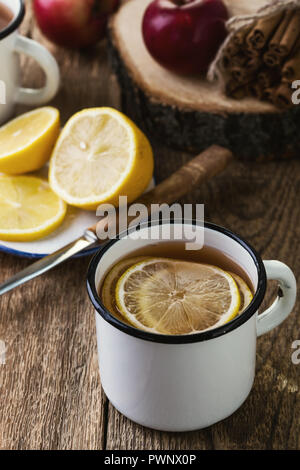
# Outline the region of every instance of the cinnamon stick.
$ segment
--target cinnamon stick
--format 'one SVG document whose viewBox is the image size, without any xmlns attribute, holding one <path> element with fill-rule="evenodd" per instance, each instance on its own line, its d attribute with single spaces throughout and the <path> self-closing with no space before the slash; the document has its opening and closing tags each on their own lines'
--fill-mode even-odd
<svg viewBox="0 0 300 470">
<path fill-rule="evenodd" d="M 248 59 L 246 55 L 242 53 L 239 53 L 231 57 L 231 65 L 235 67 L 241 67 L 246 64 L 246 63 Z"/>
<path fill-rule="evenodd" d="M 235 99 L 241 99 L 245 98 L 248 95 L 247 88 L 248 87 L 242 86 L 238 88 L 237 88 L 232 92 L 231 97 Z"/>
<path fill-rule="evenodd" d="M 250 58 L 256 58 L 260 57 L 261 53 L 261 51 L 256 50 L 252 48 L 250 48 L 248 47 L 245 51 L 246 55 Z"/>
<path fill-rule="evenodd" d="M 300 48 L 299 48 L 292 57 L 290 57 L 284 65 L 282 69 L 282 80 L 285 82 L 289 82 L 289 83 L 295 80 L 300 79 Z"/>
<path fill-rule="evenodd" d="M 260 83 L 258 82 L 253 82 L 248 85 L 248 89 L 251 95 L 252 95 L 258 98 L 259 99 L 263 99 L 264 97 L 264 90 Z"/>
<path fill-rule="evenodd" d="M 300 11 L 290 10 L 286 12 L 284 17 L 272 38 L 269 44 L 269 50 L 275 52 L 278 56 L 282 57 L 286 57 L 292 50 L 299 36 L 300 30 Z"/>
<path fill-rule="evenodd" d="M 275 87 L 264 88 L 264 99 L 273 103 L 273 104 L 277 104 L 275 102 L 275 95 L 277 88 Z"/>
<path fill-rule="evenodd" d="M 223 70 L 224 71 L 225 71 L 230 67 L 230 63 L 231 57 L 226 54 L 224 54 L 221 60 L 221 66 Z"/>
<path fill-rule="evenodd" d="M 259 19 L 251 30 L 247 36 L 246 41 L 250 49 L 258 50 L 262 50 L 266 45 L 268 41 L 272 35 L 276 27 L 277 27 L 283 16 L 281 12 L 272 17 L 264 18 Z"/>
<path fill-rule="evenodd" d="M 246 68 L 250 71 L 256 71 L 260 68 L 262 64 L 262 60 L 260 56 L 255 57 L 254 55 L 253 57 L 249 58 L 249 59 L 246 63 Z"/>
<path fill-rule="evenodd" d="M 287 108 L 292 106 L 293 105 L 291 97 L 292 97 L 292 91 L 291 87 L 287 84 L 283 83 L 276 89 L 275 94 L 274 101 L 276 105 L 282 108 Z"/>
<path fill-rule="evenodd" d="M 277 69 L 271 70 L 266 68 L 259 71 L 258 76 L 258 81 L 264 89 L 266 89 L 272 87 L 275 83 L 280 81 L 281 76 L 280 75 L 280 71 L 281 70 Z"/>
<path fill-rule="evenodd" d="M 239 45 L 235 44 L 233 40 L 232 40 L 227 44 L 226 48 L 226 52 L 229 56 L 233 56 L 239 53 L 240 49 Z"/>
<path fill-rule="evenodd" d="M 249 31 L 250 27 L 250 26 L 247 28 L 241 28 L 235 32 L 235 33 L 232 39 L 233 43 L 237 46 L 240 47 L 244 45 L 246 37 Z"/>
<path fill-rule="evenodd" d="M 226 95 L 232 98 L 237 99 L 241 99 L 251 94 L 249 88 L 249 81 L 248 83 L 240 84 L 238 83 L 234 80 L 229 80 L 226 85 Z"/>
<path fill-rule="evenodd" d="M 223 69 L 226 70 L 232 65 L 242 64 L 241 63 L 246 59 L 245 55 L 241 52 L 239 47 L 235 45 L 233 41 L 231 40 L 224 51 L 221 64 Z"/>
<path fill-rule="evenodd" d="M 224 170 L 233 159 L 233 155 L 231 151 L 223 147 L 217 145 L 213 145 L 191 160 L 153 189 L 140 197 L 134 202 L 146 205 L 148 211 L 150 212 L 151 204 L 160 204 L 164 203 L 171 204 L 179 200 L 188 193 Z M 88 229 L 97 234 L 97 226 L 100 233 L 104 233 L 110 221 L 107 216 L 94 225 Z M 130 223 L 135 217 L 128 217 L 128 222 Z"/>
<path fill-rule="evenodd" d="M 229 70 L 231 66 L 231 57 L 226 54 L 224 54 L 221 61 L 221 66 L 224 72 L 227 72 L 228 68 Z"/>
<path fill-rule="evenodd" d="M 256 96 L 256 94 L 254 95 L 253 89 L 254 81 L 248 76 L 247 80 L 243 83 L 238 83 L 236 80 L 232 79 L 227 82 L 226 87 L 226 95 L 236 99 L 241 99 L 247 96 Z"/>
<path fill-rule="evenodd" d="M 248 77 L 248 72 L 245 67 L 242 67 L 236 66 L 231 68 L 231 74 L 233 81 L 239 84 L 239 85 L 243 84 L 247 81 Z"/>
<path fill-rule="evenodd" d="M 234 62 L 228 68 L 228 74 L 231 74 L 232 78 L 240 84 L 245 84 L 243 83 L 249 82 L 249 80 L 253 78 L 254 73 L 258 70 L 261 65 L 261 59 L 258 57 L 254 57 L 248 60 L 246 56 L 242 60 Z"/>
<path fill-rule="evenodd" d="M 276 67 L 280 66 L 283 59 L 280 55 L 273 50 L 268 50 L 263 56 L 264 63 L 269 67 Z"/>
</svg>

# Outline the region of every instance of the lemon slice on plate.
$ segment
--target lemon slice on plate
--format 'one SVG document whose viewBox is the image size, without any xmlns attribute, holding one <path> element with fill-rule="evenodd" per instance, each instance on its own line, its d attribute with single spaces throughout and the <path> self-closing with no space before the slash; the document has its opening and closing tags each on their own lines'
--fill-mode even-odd
<svg viewBox="0 0 300 470">
<path fill-rule="evenodd" d="M 239 290 L 232 276 L 221 269 L 211 265 L 160 258 L 152 258 L 131 266 L 121 277 L 116 286 L 116 302 L 119 310 L 129 323 L 138 328 L 154 333 L 178 335 L 200 332 L 223 325 L 233 319 L 238 313 L 240 306 L 240 295 Z"/>
<path fill-rule="evenodd" d="M 50 157 L 59 133 L 60 127 L 60 119 L 58 110 L 51 107 L 44 107 L 24 114 L 16 118 L 0 128 L 0 172 L 8 174 L 18 174 L 30 172 L 40 169 Z"/>
<path fill-rule="evenodd" d="M 94 211 L 100 203 L 109 203 L 117 206 L 119 202 L 119 195 L 127 195 L 129 204 L 143 193 L 151 180 L 153 171 L 153 153 L 149 142 L 146 137 L 129 118 L 115 109 L 109 108 L 90 108 L 82 111 L 74 115 L 66 124 L 57 142 L 50 161 L 49 180 L 52 189 L 63 199 L 71 205 Z"/>
<path fill-rule="evenodd" d="M 66 204 L 51 189 L 48 183 L 40 178 L 28 176 L 14 176 L 0 175 L 0 239 L 14 241 L 31 241 L 46 236 L 60 225 L 64 218 L 66 213 Z"/>
<path fill-rule="evenodd" d="M 229 274 L 234 278 L 239 289 L 241 298 L 241 303 L 239 311 L 239 314 L 243 312 L 249 305 L 253 299 L 253 295 L 250 289 L 244 280 L 238 275 L 234 273 L 230 272 Z"/>
</svg>

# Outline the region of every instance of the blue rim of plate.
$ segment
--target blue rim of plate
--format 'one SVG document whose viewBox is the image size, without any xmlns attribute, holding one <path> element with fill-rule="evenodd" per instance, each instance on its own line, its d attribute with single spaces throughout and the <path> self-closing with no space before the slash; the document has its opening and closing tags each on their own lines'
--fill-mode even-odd
<svg viewBox="0 0 300 470">
<path fill-rule="evenodd" d="M 0 252 L 20 257 L 31 259 L 39 259 L 49 255 L 50 253 L 44 254 L 25 252 L 1 245 L 0 246 Z M 71 257 L 70 259 L 83 257 L 86 256 L 90 256 L 94 254 L 99 250 L 99 246 L 95 246 L 95 247 L 88 249 L 84 250 L 81 252 Z"/>
<path fill-rule="evenodd" d="M 0 254 L 3 253 L 9 254 L 15 256 L 30 259 L 40 259 L 52 253 L 47 253 L 43 254 L 37 253 L 26 252 L 2 245 L 0 244 Z M 83 250 L 83 251 L 72 256 L 70 259 L 77 258 L 85 257 L 93 255 L 99 250 L 99 246 L 95 246 L 95 247 Z M 153 174 L 151 183 L 149 185 L 149 189 L 151 189 L 156 186 L 155 179 L 154 175 Z"/>
</svg>

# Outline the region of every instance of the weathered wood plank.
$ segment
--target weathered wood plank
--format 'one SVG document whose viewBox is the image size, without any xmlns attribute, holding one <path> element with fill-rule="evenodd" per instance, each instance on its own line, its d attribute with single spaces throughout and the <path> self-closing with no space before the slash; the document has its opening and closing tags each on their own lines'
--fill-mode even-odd
<svg viewBox="0 0 300 470">
<path fill-rule="evenodd" d="M 84 282 L 88 259 L 71 261 L 27 285 L 1 297 L 1 306 L 0 337 L 6 344 L 6 364 L 0 366 L 1 399 L 0 408 L 0 447 L 7 449 L 35 449 L 102 448 L 104 439 L 104 398 L 101 391 L 98 371 L 93 314 L 86 293 Z M 1 281 L 27 265 L 30 261 L 16 259 L 7 255 L 1 255 Z"/>
<path fill-rule="evenodd" d="M 7 449 L 102 449 L 105 441 L 105 397 L 101 390 L 99 376 L 93 311 L 86 292 L 85 281 L 88 259 L 79 259 L 70 261 L 45 275 L 0 298 L 0 339 L 6 343 L 6 365 L 0 365 L 0 448 Z M 22 28 L 23 34 L 37 39 L 48 46 L 58 59 L 62 75 L 62 84 L 60 92 L 52 104 L 61 110 L 63 122 L 78 110 L 84 107 L 118 103 L 111 93 L 112 88 L 109 82 L 110 72 L 106 59 L 105 46 L 101 45 L 87 56 L 57 48 L 44 40 L 35 26 L 31 13 L 31 2 L 27 2 L 27 13 Z M 28 265 L 31 261 L 0 254 L 0 282 Z M 33 61 L 23 57 L 22 62 L 23 81 L 26 86 L 41 86 L 44 78 L 38 67 Z M 19 107 L 19 112 L 29 108 Z"/>
</svg>

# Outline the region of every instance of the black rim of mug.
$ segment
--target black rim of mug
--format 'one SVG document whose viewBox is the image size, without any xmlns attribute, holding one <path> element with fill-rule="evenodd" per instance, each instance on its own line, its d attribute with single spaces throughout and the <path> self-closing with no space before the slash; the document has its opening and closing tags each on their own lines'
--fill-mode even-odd
<svg viewBox="0 0 300 470">
<path fill-rule="evenodd" d="M 210 223 L 205 222 L 203 227 L 220 232 L 239 243 L 250 255 L 253 260 L 257 270 L 258 276 L 258 281 L 257 288 L 252 301 L 244 312 L 223 326 L 203 332 L 187 335 L 165 335 L 152 333 L 138 329 L 122 322 L 112 315 L 104 306 L 98 294 L 97 287 L 95 281 L 96 271 L 99 263 L 104 254 L 116 243 L 128 234 L 128 230 L 123 232 L 116 238 L 106 243 L 95 255 L 92 259 L 89 265 L 87 279 L 87 290 L 92 303 L 97 312 L 101 315 L 103 319 L 118 329 L 129 335 L 145 340 L 159 343 L 172 344 L 180 344 L 195 343 L 210 340 L 224 335 L 234 330 L 242 325 L 250 319 L 258 310 L 263 300 L 266 290 L 266 273 L 264 265 L 261 258 L 255 250 L 240 236 L 223 227 Z M 197 225 L 197 221 L 194 220 L 186 223 Z M 148 223 L 142 225 L 148 227 L 152 224 L 150 220 Z M 159 221 L 159 226 L 164 222 Z"/>
<path fill-rule="evenodd" d="M 23 0 L 19 0 L 20 6 L 18 13 L 14 16 L 13 20 L 2 30 L 0 32 L 0 39 L 2 39 L 8 36 L 17 29 L 20 25 L 24 17 L 25 13 L 25 6 Z"/>
</svg>

